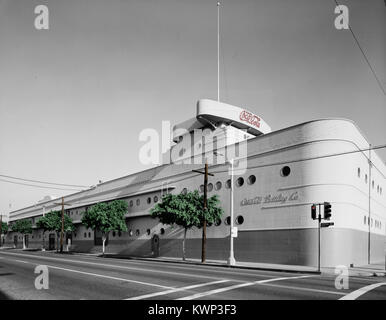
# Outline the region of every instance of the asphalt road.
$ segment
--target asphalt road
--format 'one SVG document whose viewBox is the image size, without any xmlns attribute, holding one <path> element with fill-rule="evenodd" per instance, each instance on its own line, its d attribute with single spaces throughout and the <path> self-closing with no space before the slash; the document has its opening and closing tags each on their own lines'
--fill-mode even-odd
<svg viewBox="0 0 386 320">
<path fill-rule="evenodd" d="M 63 299 L 80 300 L 84 299 L 143 300 L 239 300 L 320 299 L 379 299 L 386 300 L 386 277 L 350 277 L 348 281 L 349 289 L 336 289 L 335 284 L 336 276 L 279 272 L 232 268 L 141 260 L 129 260 L 80 255 L 62 255 L 50 252 L 30 252 L 18 250 L 1 250 L 0 255 L 0 299 Z M 35 268 L 40 265 L 48 266 L 48 289 L 36 289 L 35 280 L 40 274 L 35 272 Z"/>
</svg>

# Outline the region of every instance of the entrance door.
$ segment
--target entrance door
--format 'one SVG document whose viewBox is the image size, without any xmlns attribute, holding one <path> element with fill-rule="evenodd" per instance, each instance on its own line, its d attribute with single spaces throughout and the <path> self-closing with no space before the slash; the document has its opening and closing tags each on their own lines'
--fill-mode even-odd
<svg viewBox="0 0 386 320">
<path fill-rule="evenodd" d="M 16 234 L 14 237 L 14 246 L 17 247 L 18 243 L 18 237 Z"/>
<path fill-rule="evenodd" d="M 51 233 L 50 235 L 49 233 L 49 250 L 54 250 L 55 248 L 55 234 Z"/>
<path fill-rule="evenodd" d="M 151 250 L 154 257 L 158 257 L 159 255 L 159 237 L 158 235 L 154 235 L 152 238 L 151 243 Z"/>
</svg>

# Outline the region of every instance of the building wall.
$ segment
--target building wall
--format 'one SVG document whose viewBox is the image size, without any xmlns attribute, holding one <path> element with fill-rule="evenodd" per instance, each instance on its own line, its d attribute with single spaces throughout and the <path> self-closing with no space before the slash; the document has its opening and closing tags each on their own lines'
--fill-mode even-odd
<svg viewBox="0 0 386 320">
<path fill-rule="evenodd" d="M 248 261 L 308 265 L 317 265 L 317 222 L 311 219 L 310 207 L 314 203 L 330 202 L 332 206 L 332 220 L 335 225 L 321 230 L 322 243 L 321 260 L 322 266 L 333 266 L 341 264 L 367 264 L 370 244 L 371 262 L 383 261 L 384 254 L 386 218 L 385 167 L 374 151 L 358 152 L 335 156 L 328 155 L 368 148 L 368 142 L 352 122 L 343 120 L 322 120 L 307 123 L 268 134 L 248 141 L 248 170 L 243 173 L 237 172 L 235 179 L 234 202 L 236 225 L 240 232 L 235 242 L 235 256 L 238 261 Z M 181 257 L 183 232 L 180 228 L 164 226 L 149 217 L 149 210 L 165 191 L 176 193 L 198 189 L 202 191 L 203 175 L 191 173 L 192 168 L 202 167 L 189 165 L 169 165 L 155 168 L 133 175 L 101 184 L 94 189 L 68 196 L 64 200 L 73 204 L 67 213 L 79 225 L 72 238 L 72 250 L 87 252 L 101 250 L 100 246 L 94 247 L 94 234 L 80 225 L 81 216 L 87 206 L 99 201 L 117 198 L 125 199 L 128 203 L 127 223 L 129 231 L 109 236 L 108 252 L 132 255 L 150 256 L 154 254 L 152 240 L 154 235 L 159 236 L 160 255 Z M 230 213 L 230 191 L 226 182 L 230 178 L 227 165 L 210 165 L 210 172 L 214 173 L 214 177 L 209 177 L 209 195 L 218 194 L 225 213 L 220 225 L 208 227 L 208 240 L 207 259 L 227 259 L 229 244 L 229 227 L 225 222 Z M 188 231 L 187 256 L 199 258 L 201 253 L 201 230 Z M 29 207 L 15 212 L 10 220 L 41 214 L 41 208 Z M 56 207 L 50 202 L 46 202 L 46 211 Z M 289 176 L 285 176 L 282 169 L 287 166 L 290 170 Z M 30 245 L 40 246 L 40 241 L 30 241 Z M 373 164 L 370 171 L 368 159 L 369 155 Z"/>
</svg>

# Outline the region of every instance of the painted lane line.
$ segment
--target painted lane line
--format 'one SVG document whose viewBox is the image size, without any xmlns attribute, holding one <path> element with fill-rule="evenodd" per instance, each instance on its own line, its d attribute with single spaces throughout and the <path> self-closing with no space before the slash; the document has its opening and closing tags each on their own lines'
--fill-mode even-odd
<svg viewBox="0 0 386 320">
<path fill-rule="evenodd" d="M 365 294 L 370 291 L 376 288 L 381 286 L 386 285 L 385 281 L 384 283 L 378 283 L 366 286 L 352 292 L 339 299 L 340 300 L 354 300 L 361 296 L 361 295 Z"/>
<path fill-rule="evenodd" d="M 193 285 L 182 287 L 177 288 L 165 291 L 153 293 L 135 297 L 131 297 L 124 300 L 139 300 L 157 296 L 165 295 L 174 293 L 182 291 L 185 291 L 201 287 L 206 286 L 227 282 L 231 281 L 229 280 L 224 279 L 224 280 L 215 281 L 207 283 L 204 283 Z"/>
<path fill-rule="evenodd" d="M 206 292 L 196 294 L 177 299 L 175 300 L 191 300 L 211 295 L 228 291 L 245 287 L 254 285 L 259 284 L 267 283 L 276 281 L 287 280 L 304 278 L 313 277 L 311 276 L 298 276 L 296 277 L 290 277 L 276 278 L 251 282 L 244 283 L 218 289 L 211 290 Z"/>
<path fill-rule="evenodd" d="M 184 269 L 197 271 L 198 267 L 203 270 L 209 270 L 222 275 L 222 277 L 212 276 L 199 275 L 187 273 L 167 271 L 162 271 L 154 269 L 149 269 L 130 267 L 118 265 L 110 264 L 105 264 L 86 261 L 66 259 L 60 258 L 55 258 L 37 255 L 33 255 L 13 253 L 7 252 L 7 254 L 25 257 L 31 257 L 37 259 L 41 258 L 42 259 L 57 261 L 71 262 L 81 264 L 87 264 L 106 267 L 112 268 L 125 269 L 137 271 L 141 271 L 155 273 L 153 272 L 159 273 L 175 275 L 177 274 L 183 276 L 215 280 L 219 280 L 224 279 L 224 274 L 229 274 L 233 275 L 236 273 L 233 271 L 224 270 L 222 267 L 221 270 L 217 270 L 214 268 L 202 266 L 198 266 L 192 267 L 184 265 L 185 266 L 171 266 L 166 264 L 162 262 L 154 262 L 158 265 L 154 266 L 149 266 L 156 268 L 161 264 L 166 267 L 170 269 Z M 255 273 L 251 273 L 243 272 L 239 275 L 267 278 L 271 278 L 273 274 L 277 274 L 277 272 L 272 272 L 272 274 L 267 275 L 268 271 L 263 270 L 259 270 Z M 143 263 L 136 261 L 124 261 L 118 261 L 121 263 L 127 264 L 148 265 L 147 260 Z M 236 282 L 246 282 L 244 281 L 227 277 L 227 279 Z M 115 260 L 117 259 L 109 259 L 109 261 Z"/>
<path fill-rule="evenodd" d="M 173 289 L 173 287 L 165 286 L 152 283 L 150 283 L 134 280 L 122 278 L 115 277 L 104 275 L 86 272 L 70 269 L 60 267 L 52 266 L 47 265 L 47 267 L 60 270 L 77 273 L 93 276 L 98 277 L 121 281 L 133 283 L 150 286 L 157 287 L 165 289 Z"/>
<path fill-rule="evenodd" d="M 134 283 L 148 286 L 157 287 L 164 289 L 176 289 L 173 287 L 165 286 L 152 283 L 150 283 L 134 280 L 123 278 L 114 277 L 110 276 L 93 273 L 86 272 L 78 270 L 71 269 L 54 266 L 50 265 L 45 265 L 49 268 L 56 269 L 69 272 L 82 274 L 87 275 L 94 277 L 106 278 L 107 279 L 120 281 L 125 282 Z M 29 262 L 20 260 L 9 260 L 8 258 L 8 261 L 17 262 L 27 264 L 36 265 L 36 263 Z"/>
<path fill-rule="evenodd" d="M 287 289 L 293 290 L 304 291 L 313 292 L 330 294 L 339 295 L 345 295 L 346 293 L 339 292 L 335 291 L 322 290 L 318 289 L 307 288 L 303 287 L 291 286 L 280 285 L 274 284 L 266 284 L 260 283 L 259 285 L 263 286 L 267 286 L 271 287 Z"/>
<path fill-rule="evenodd" d="M 167 271 L 163 271 L 155 269 L 151 269 L 139 268 L 116 265 L 98 263 L 86 261 L 73 260 L 69 259 L 58 258 L 46 257 L 34 255 L 11 253 L 8 252 L 4 255 L 9 255 L 25 257 L 30 257 L 35 259 L 56 261 L 61 261 L 69 263 L 92 265 L 106 267 L 110 269 L 113 268 L 129 270 L 144 272 L 148 272 L 154 274 L 156 273 L 161 274 L 167 274 L 176 276 L 176 275 L 194 278 L 198 278 L 216 280 L 224 280 L 224 277 L 207 276 L 200 274 L 194 274 L 177 272 Z M 236 279 L 231 281 L 240 282 L 244 282 Z"/>
</svg>

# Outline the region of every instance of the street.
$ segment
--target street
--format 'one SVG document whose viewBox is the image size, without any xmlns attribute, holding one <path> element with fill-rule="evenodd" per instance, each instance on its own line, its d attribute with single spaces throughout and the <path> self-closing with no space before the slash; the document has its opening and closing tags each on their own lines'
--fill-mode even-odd
<svg viewBox="0 0 386 320">
<path fill-rule="evenodd" d="M 269 299 L 273 300 L 290 299 L 304 300 L 313 299 L 359 299 L 386 299 L 386 277 L 349 277 L 349 289 L 336 289 L 335 284 L 336 274 L 308 274 L 280 272 L 174 263 L 146 260 L 104 258 L 88 255 L 62 255 L 52 252 L 32 252 L 17 250 L 1 250 L 0 255 L 0 299 L 86 300 L 90 299 L 137 300 L 258 300 Z M 35 289 L 35 280 L 40 274 L 33 272 L 38 265 L 47 266 L 49 271 L 48 289 Z"/>
</svg>

